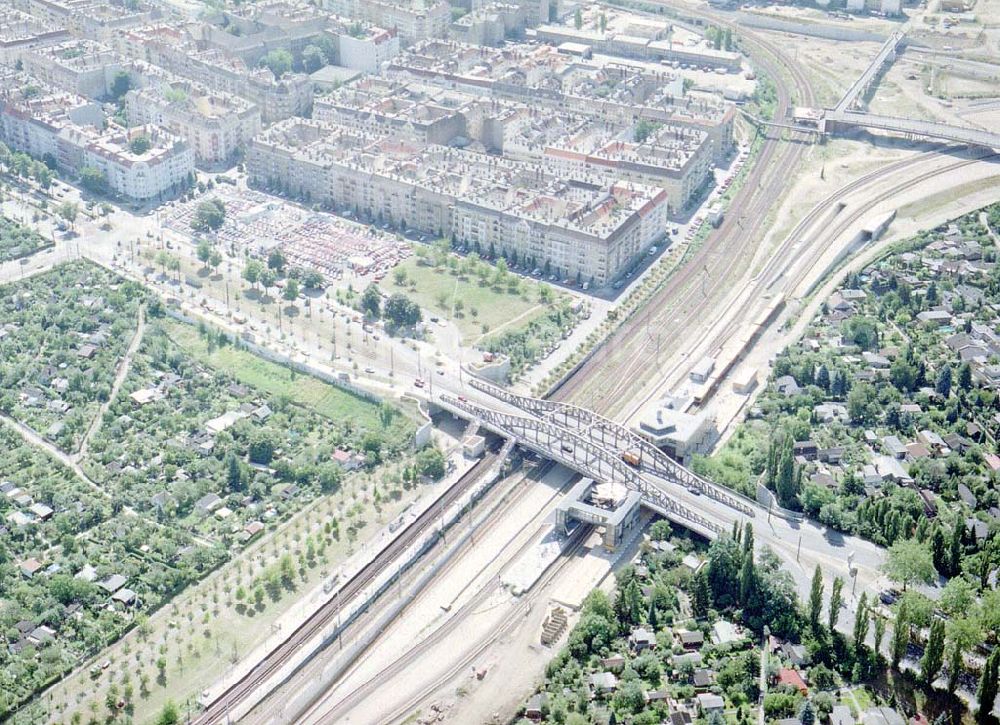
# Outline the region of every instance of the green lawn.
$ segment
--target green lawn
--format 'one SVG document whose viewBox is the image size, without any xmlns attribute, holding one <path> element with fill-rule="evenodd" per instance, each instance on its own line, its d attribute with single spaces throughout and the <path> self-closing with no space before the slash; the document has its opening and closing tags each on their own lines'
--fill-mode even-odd
<svg viewBox="0 0 1000 725">
<path fill-rule="evenodd" d="M 387 293 L 403 292 L 433 316 L 439 316 L 455 321 L 466 343 L 472 342 L 484 333 L 494 331 L 506 323 L 511 325 L 503 330 L 519 328 L 540 315 L 545 307 L 539 303 L 539 283 L 511 274 L 508 280 L 516 280 L 517 291 L 513 293 L 508 285 L 500 288 L 491 285 L 495 273 L 482 262 L 477 265 L 478 269 L 489 270 L 491 274 L 484 283 L 477 274 L 460 275 L 458 271 L 445 266 L 435 267 L 424 265 L 414 256 L 396 267 L 405 273 L 406 277 L 402 285 L 397 283 L 395 270 L 379 285 Z M 554 290 L 553 299 L 557 300 L 564 296 Z"/>
<path fill-rule="evenodd" d="M 209 349 L 206 341 L 194 326 L 170 321 L 167 325 L 168 333 L 172 339 L 194 357 L 218 369 L 224 370 L 243 383 L 270 394 L 286 396 L 296 403 L 308 408 L 325 417 L 336 420 L 352 420 L 356 426 L 376 431 L 381 427 L 378 404 L 305 374 L 295 374 L 287 368 L 230 345 Z"/>
</svg>

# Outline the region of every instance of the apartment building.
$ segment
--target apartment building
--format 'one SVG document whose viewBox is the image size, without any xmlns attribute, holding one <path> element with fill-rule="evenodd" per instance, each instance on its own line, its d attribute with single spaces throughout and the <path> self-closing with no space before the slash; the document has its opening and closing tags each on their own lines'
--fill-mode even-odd
<svg viewBox="0 0 1000 725">
<path fill-rule="evenodd" d="M 423 142 L 386 133 L 378 134 L 324 121 L 291 119 L 275 125 L 252 140 L 246 162 L 252 181 L 374 220 L 383 220 L 436 235 L 447 236 L 480 250 L 515 256 L 536 265 L 549 267 L 557 274 L 604 286 L 663 236 L 667 218 L 667 193 L 662 189 L 631 182 L 586 183 L 559 178 L 541 166 Z"/>
<path fill-rule="evenodd" d="M 262 121 L 266 123 L 296 115 L 307 115 L 311 110 L 313 95 L 313 82 L 306 74 L 289 72 L 278 78 L 267 68 L 249 66 L 243 58 L 218 48 L 208 48 L 182 25 L 159 24 L 133 29 L 120 34 L 116 39 L 117 49 L 130 58 L 154 64 L 172 73 L 198 83 L 215 92 L 239 96 L 252 103 L 260 110 Z"/>
<path fill-rule="evenodd" d="M 373 74 L 380 72 L 384 65 L 397 56 L 400 50 L 399 36 L 396 30 L 369 26 L 364 27 L 353 25 L 337 34 L 338 64 L 347 68 Z"/>
<path fill-rule="evenodd" d="M 9 146 L 38 158 L 52 158 L 61 167 L 75 173 L 86 167 L 98 168 L 105 176 L 110 190 L 122 197 L 141 201 L 176 192 L 185 186 L 194 169 L 194 153 L 182 140 L 157 126 L 142 126 L 126 130 L 116 127 L 104 128 L 105 117 L 100 105 L 79 95 L 55 89 L 22 73 L 9 73 L 0 78 L 0 139 Z"/>
<path fill-rule="evenodd" d="M 450 28 L 450 36 L 461 42 L 476 45 L 500 46 L 506 38 L 523 37 L 527 21 L 524 7 L 518 3 L 493 2 L 475 9 L 452 22 Z"/>
<path fill-rule="evenodd" d="M 485 98 L 516 101 L 533 108 L 546 108 L 558 111 L 569 109 L 603 123 L 624 125 L 637 124 L 642 120 L 706 133 L 712 159 L 723 159 L 733 148 L 735 105 L 715 95 L 685 91 L 681 78 L 666 68 L 653 72 L 629 63 L 589 60 L 562 53 L 550 46 L 508 43 L 502 48 L 475 47 L 450 41 L 430 40 L 417 45 L 395 59 L 387 68 L 387 77 L 405 82 L 414 81 L 462 91 Z"/>
<path fill-rule="evenodd" d="M 740 54 L 734 51 L 714 48 L 702 38 L 688 34 L 687 43 L 675 40 L 676 28 L 668 21 L 594 4 L 583 11 L 581 27 L 576 28 L 575 19 L 560 23 L 543 23 L 536 30 L 536 40 L 558 46 L 564 44 L 589 47 L 592 52 L 621 57 L 693 65 L 700 67 L 719 68 L 734 72 L 741 70 L 742 60 Z"/>
<path fill-rule="evenodd" d="M 405 45 L 429 38 L 441 38 L 446 35 L 451 18 L 450 5 L 444 0 L 322 0 L 322 7 L 342 17 L 397 31 L 400 39 Z"/>
<path fill-rule="evenodd" d="M 134 27 L 156 21 L 163 15 L 158 6 L 148 0 L 10 0 L 12 4 L 34 16 L 49 26 L 66 28 L 78 37 L 106 40 L 123 29 Z"/>
<path fill-rule="evenodd" d="M 43 22 L 31 15 L 11 7 L 1 7 L 0 12 L 0 64 L 9 65 L 15 64 L 22 54 L 28 51 L 65 41 L 71 37 L 69 31 L 63 27 Z"/>
<path fill-rule="evenodd" d="M 371 134 L 390 134 L 427 143 L 466 148 L 484 153 L 500 154 L 509 159 L 536 164 L 555 174 L 590 185 L 624 179 L 665 189 L 671 212 L 685 208 L 708 179 L 714 162 L 707 132 L 682 126 L 649 122 L 597 123 L 590 115 L 506 100 L 486 99 L 471 93 L 417 82 L 368 77 L 345 86 L 316 101 L 312 117 Z"/>
<path fill-rule="evenodd" d="M 185 140 L 194 151 L 197 164 L 213 168 L 225 167 L 233 164 L 253 136 L 260 132 L 262 127 L 260 111 L 255 105 L 238 96 L 210 91 L 204 87 L 189 81 L 174 80 L 167 82 L 153 83 L 144 88 L 130 90 L 125 97 L 125 111 L 130 125 L 152 124 L 164 127 Z"/>
<path fill-rule="evenodd" d="M 74 39 L 57 44 L 34 49 L 21 54 L 20 59 L 23 69 L 32 76 L 50 85 L 93 99 L 103 99 L 110 95 L 115 76 L 119 73 L 128 70 L 128 62 L 108 46 L 97 41 L 86 39 Z"/>
</svg>

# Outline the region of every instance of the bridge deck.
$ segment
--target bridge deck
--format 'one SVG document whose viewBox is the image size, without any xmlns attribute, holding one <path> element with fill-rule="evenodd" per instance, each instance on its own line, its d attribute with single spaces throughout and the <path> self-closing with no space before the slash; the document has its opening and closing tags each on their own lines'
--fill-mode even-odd
<svg viewBox="0 0 1000 725">
<path fill-rule="evenodd" d="M 875 77 L 889 58 L 894 55 L 905 34 L 901 32 L 894 32 L 885 42 L 879 52 L 866 69 L 856 80 L 837 104 L 834 110 L 840 112 L 849 110 L 854 105 L 858 98 L 869 86 Z"/>
<path fill-rule="evenodd" d="M 1000 150 L 1000 134 L 937 122 L 907 119 L 861 112 L 839 111 L 831 111 L 826 114 L 825 120 L 827 124 L 832 123 L 887 131 L 926 137 L 974 146 Z"/>
</svg>

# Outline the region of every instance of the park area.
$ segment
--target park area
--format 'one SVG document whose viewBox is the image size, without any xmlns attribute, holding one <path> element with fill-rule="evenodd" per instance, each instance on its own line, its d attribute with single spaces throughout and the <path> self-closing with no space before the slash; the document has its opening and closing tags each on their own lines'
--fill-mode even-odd
<svg viewBox="0 0 1000 725">
<path fill-rule="evenodd" d="M 399 407 L 368 399 L 259 358 L 216 331 L 166 318 L 162 305 L 143 288 L 87 262 L 74 262 L 0 289 L 5 322 L 0 337 L 5 392 L 0 425 L 0 593 L 0 622 L 5 640 L 0 655 L 0 719 L 132 629 L 146 650 L 140 659 L 139 643 L 125 646 L 114 672 L 98 667 L 77 672 L 63 688 L 59 705 L 29 702 L 17 719 L 40 715 L 58 721 L 103 687 L 103 697 L 85 704 L 93 711 L 106 707 L 109 718 L 150 712 L 177 689 L 177 678 L 193 678 L 185 685 L 195 695 L 206 672 L 199 668 L 201 653 L 218 655 L 225 636 L 226 657 L 205 657 L 221 667 L 255 643 L 257 634 L 235 624 L 237 620 L 271 621 L 292 603 L 296 591 L 328 575 L 331 556 L 344 553 L 415 495 L 426 456 L 412 456 L 415 421 Z M 64 400 L 75 419 L 72 436 L 46 435 L 60 411 L 47 403 L 29 404 L 29 395 L 41 401 Z M 148 637 L 160 627 L 160 642 L 182 642 L 167 661 Z M 267 544 L 271 552 L 244 566 L 240 552 Z M 231 583 L 220 590 L 219 567 L 229 559 Z M 302 533 L 286 534 L 289 527 L 307 526 Z M 270 544 L 286 530 L 283 545 Z M 208 579 L 215 585 L 209 602 Z"/>
<path fill-rule="evenodd" d="M 471 255 L 463 257 L 436 248 L 418 247 L 417 255 L 403 262 L 381 285 L 387 293 L 403 292 L 432 315 L 438 314 L 456 322 L 465 344 L 475 344 L 487 335 L 525 327 L 531 321 L 544 315 L 548 307 L 568 300 L 568 296 L 545 284 L 526 279 L 508 271 L 505 265 L 493 266 Z"/>
</svg>

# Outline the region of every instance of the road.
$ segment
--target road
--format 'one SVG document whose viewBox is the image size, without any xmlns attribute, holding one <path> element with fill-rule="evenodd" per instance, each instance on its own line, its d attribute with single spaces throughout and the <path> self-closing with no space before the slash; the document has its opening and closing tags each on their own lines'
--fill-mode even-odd
<svg viewBox="0 0 1000 725">
<path fill-rule="evenodd" d="M 145 311 L 144 306 L 140 305 L 138 312 L 137 328 L 120 362 L 107 400 L 103 402 L 90 424 L 81 442 L 79 449 L 72 457 L 75 462 L 79 462 L 86 454 L 89 448 L 89 443 L 93 436 L 101 427 L 105 414 L 116 397 L 130 370 L 133 358 L 142 340 L 145 328 Z"/>
<path fill-rule="evenodd" d="M 0 413 L 0 423 L 2 423 L 19 435 L 29 444 L 43 451 L 52 458 L 66 466 L 83 482 L 89 486 L 102 497 L 109 498 L 107 492 L 90 478 L 74 458 L 60 449 L 48 440 L 28 426 L 12 418 L 5 413 Z"/>
</svg>

